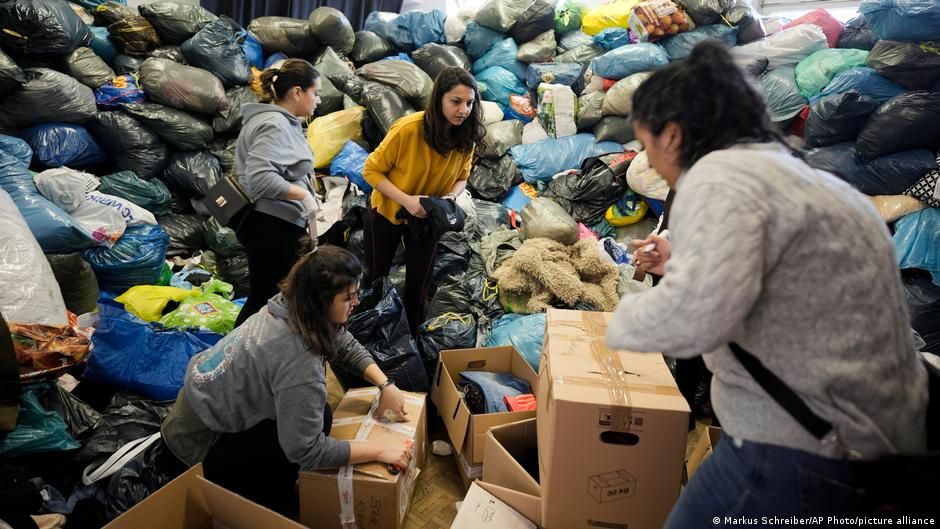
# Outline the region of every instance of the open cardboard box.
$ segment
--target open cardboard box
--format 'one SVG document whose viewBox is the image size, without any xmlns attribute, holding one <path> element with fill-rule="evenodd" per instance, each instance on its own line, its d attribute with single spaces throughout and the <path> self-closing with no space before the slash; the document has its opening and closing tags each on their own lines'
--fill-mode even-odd
<svg viewBox="0 0 940 529">
<path fill-rule="evenodd" d="M 425 395 L 407 393 L 406 405 L 409 421 L 401 423 L 374 424 L 366 440 L 380 442 L 404 442 L 409 439 L 413 440 L 415 452 L 411 467 L 393 475 L 385 464 L 374 462 L 354 466 L 361 471 L 352 473 L 352 493 L 348 502 L 359 526 L 374 529 L 401 529 L 410 506 L 416 480 L 426 456 L 426 434 Z M 299 477 L 300 521 L 309 527 L 320 529 L 341 528 L 341 506 L 338 470 L 302 471 Z M 355 440 L 379 393 L 377 388 L 350 389 L 333 412 L 333 423 L 331 436 L 340 439 Z"/>
<path fill-rule="evenodd" d="M 151 495 L 108 524 L 103 529 L 299 529 L 306 529 L 301 525 L 204 479 L 201 465 L 197 465 Z"/>
<path fill-rule="evenodd" d="M 712 426 L 708 426 L 706 432 L 700 437 L 686 463 L 686 468 L 688 479 L 691 479 L 694 474 L 708 456 L 709 457 L 720 440 L 721 432 L 721 428 Z"/>
<path fill-rule="evenodd" d="M 482 371 L 510 373 L 519 378 L 525 380 L 531 385 L 533 394 L 537 394 L 539 381 L 538 376 L 524 358 L 512 346 L 442 351 L 432 390 L 432 400 L 436 405 L 447 430 L 455 451 L 463 455 L 470 467 L 483 463 L 486 433 L 491 427 L 535 417 L 535 411 L 523 411 L 472 415 L 458 392 L 457 385 L 462 371 Z"/>
<path fill-rule="evenodd" d="M 612 314 L 551 309 L 547 313 L 546 334 L 540 368 L 537 423 L 541 494 L 541 523 L 548 529 L 592 529 L 598 527 L 628 527 L 632 529 L 652 529 L 661 527 L 679 495 L 685 460 L 689 409 L 661 355 L 611 350 L 606 346 L 605 335 Z"/>
<path fill-rule="evenodd" d="M 487 434 L 482 480 L 480 486 L 520 513 L 535 524 L 541 526 L 541 486 L 520 463 L 530 451 L 537 448 L 537 433 L 536 418 L 508 424 L 493 428 Z"/>
</svg>

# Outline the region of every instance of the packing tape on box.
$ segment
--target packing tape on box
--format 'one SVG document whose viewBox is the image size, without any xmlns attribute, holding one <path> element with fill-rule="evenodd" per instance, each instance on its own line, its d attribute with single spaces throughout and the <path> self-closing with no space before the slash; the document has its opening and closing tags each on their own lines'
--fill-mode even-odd
<svg viewBox="0 0 940 529">
<path fill-rule="evenodd" d="M 375 420 L 374 416 L 379 404 L 379 394 L 376 388 L 349 390 L 345 396 L 350 397 L 373 396 L 374 399 L 367 414 L 363 416 L 333 420 L 333 426 L 361 423 L 354 440 L 356 442 L 366 441 L 375 427 L 384 428 L 414 438 L 416 434 L 416 429 L 400 423 L 383 423 Z M 337 477 L 340 502 L 340 521 L 343 529 L 358 529 L 354 506 L 353 465 L 346 465 L 339 470 Z M 416 467 L 416 458 L 413 458 L 405 476 L 399 503 L 403 505 L 403 498 L 409 498 L 414 486 L 419 471 Z M 414 405 L 423 406 L 425 398 L 406 395 L 405 401 Z M 400 505 L 400 516 L 404 515 L 405 509 Z"/>
</svg>

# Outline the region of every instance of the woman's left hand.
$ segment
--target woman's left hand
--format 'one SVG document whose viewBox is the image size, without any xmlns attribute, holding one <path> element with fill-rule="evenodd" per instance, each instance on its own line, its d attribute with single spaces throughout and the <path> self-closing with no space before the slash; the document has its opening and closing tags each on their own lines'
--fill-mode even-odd
<svg viewBox="0 0 940 529">
<path fill-rule="evenodd" d="M 409 419 L 405 406 L 405 395 L 396 385 L 389 385 L 382 390 L 375 416 L 376 420 L 380 419 L 387 410 L 391 410 L 399 422 L 405 422 Z"/>
</svg>

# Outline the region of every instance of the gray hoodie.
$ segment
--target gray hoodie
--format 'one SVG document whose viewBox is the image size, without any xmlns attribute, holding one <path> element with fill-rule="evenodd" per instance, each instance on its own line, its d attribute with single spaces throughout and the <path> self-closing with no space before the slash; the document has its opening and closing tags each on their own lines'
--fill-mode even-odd
<svg viewBox="0 0 940 529">
<path fill-rule="evenodd" d="M 193 357 L 188 366 L 182 394 L 192 411 L 209 430 L 219 433 L 231 433 L 243 431 L 266 419 L 276 419 L 280 446 L 290 461 L 299 465 L 301 469 L 337 468 L 348 463 L 350 451 L 349 443 L 323 435 L 323 410 L 327 400 L 325 361 L 322 355 L 306 348 L 301 338 L 288 324 L 288 309 L 279 293 L 268 302 L 267 306 L 211 348 Z M 352 373 L 361 373 L 374 362 L 369 352 L 345 330 L 338 338 L 339 349 L 333 363 Z M 167 444 L 185 446 L 185 440 L 167 439 Z"/>
<path fill-rule="evenodd" d="M 291 183 L 312 191 L 310 179 L 314 172 L 312 151 L 305 138 L 301 121 L 281 107 L 273 104 L 244 104 L 243 109 L 243 127 L 236 143 L 236 173 L 240 184 L 249 195 L 256 199 L 255 206 L 256 210 L 305 228 L 311 212 L 306 211 L 301 201 L 286 199 Z"/>
</svg>

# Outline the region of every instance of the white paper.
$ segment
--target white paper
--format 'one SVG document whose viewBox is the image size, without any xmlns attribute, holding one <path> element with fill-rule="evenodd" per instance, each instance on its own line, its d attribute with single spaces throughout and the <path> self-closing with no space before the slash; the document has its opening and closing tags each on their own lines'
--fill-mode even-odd
<svg viewBox="0 0 940 529">
<path fill-rule="evenodd" d="M 535 529 L 536 525 L 497 498 L 474 483 L 470 488 L 450 529 Z"/>
</svg>

